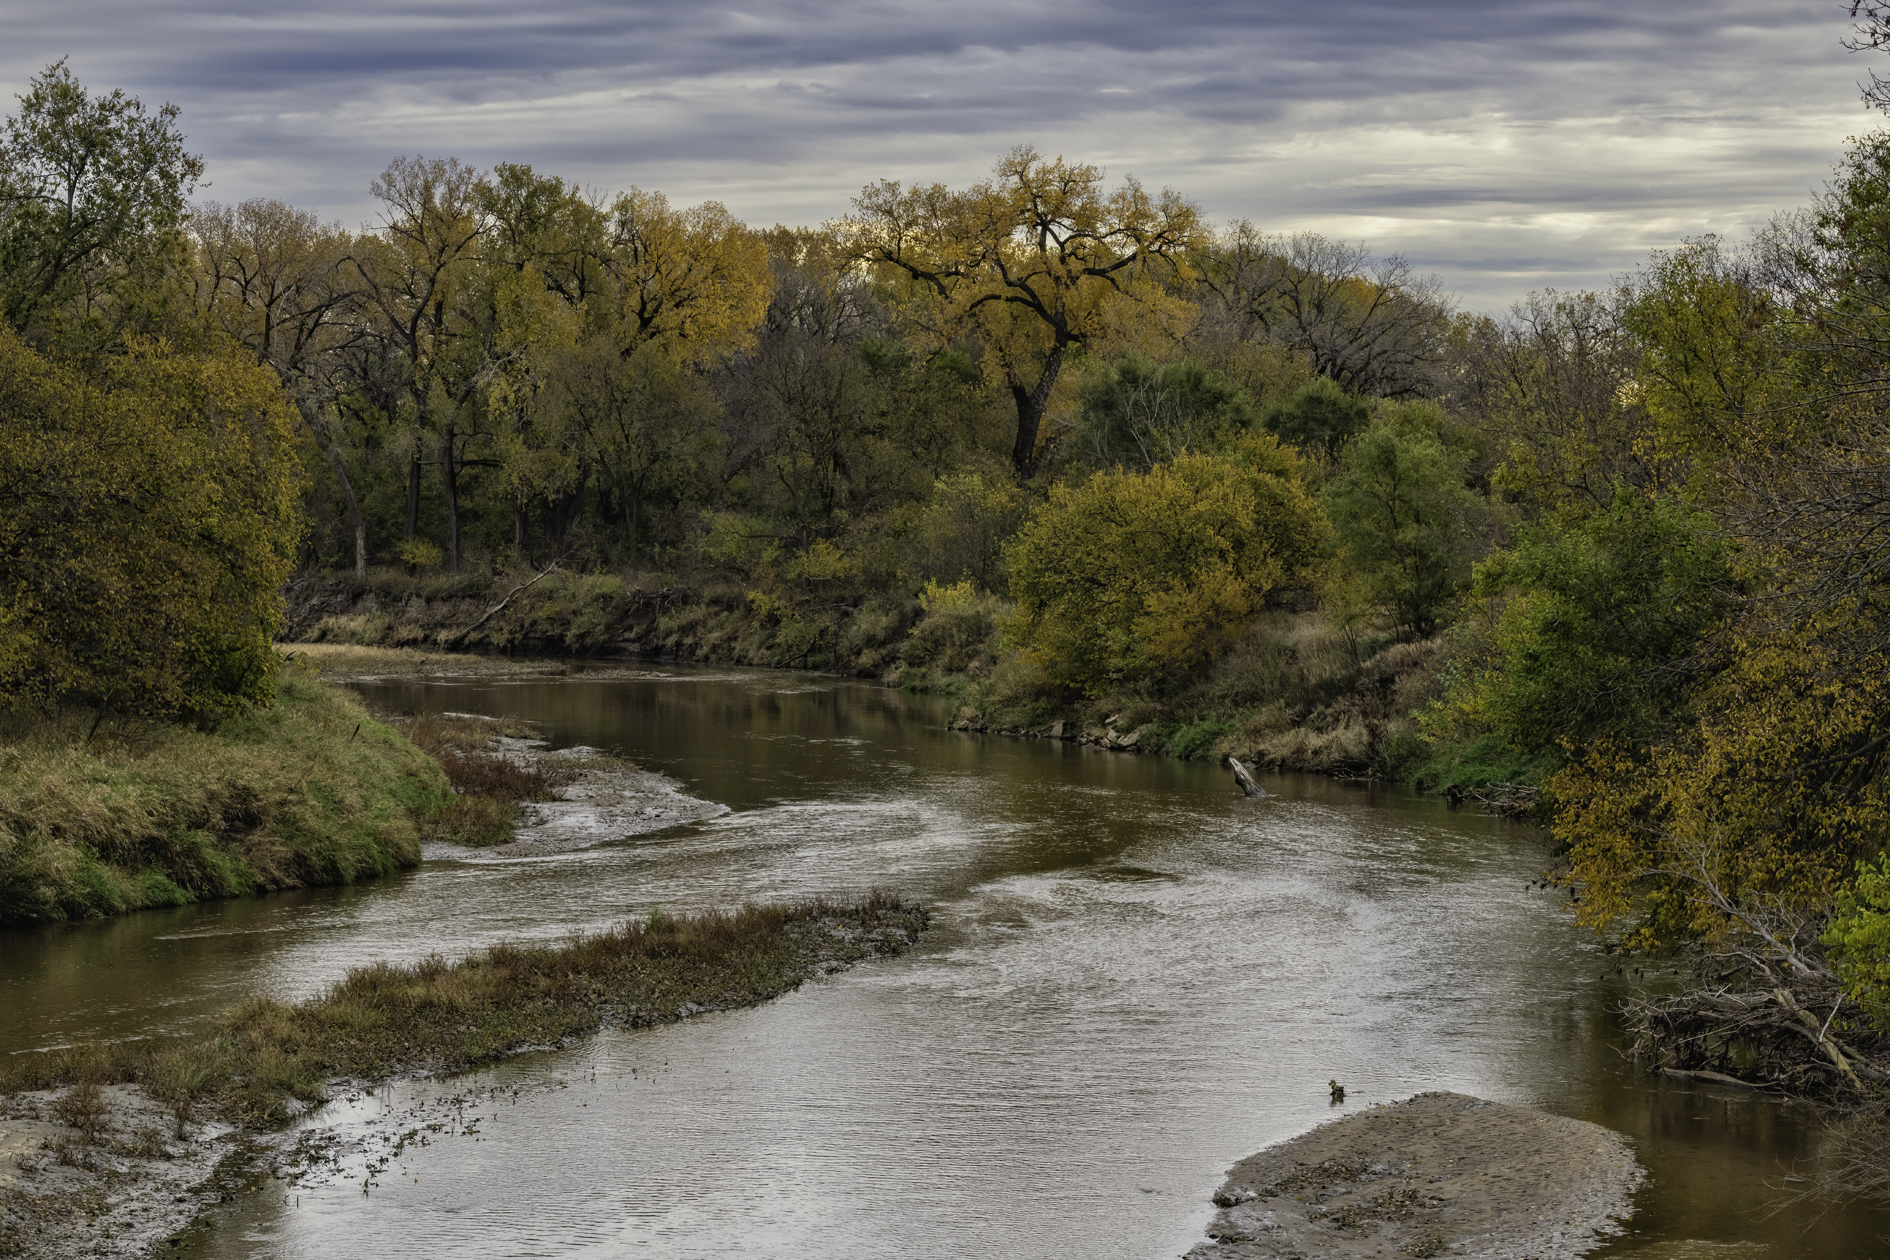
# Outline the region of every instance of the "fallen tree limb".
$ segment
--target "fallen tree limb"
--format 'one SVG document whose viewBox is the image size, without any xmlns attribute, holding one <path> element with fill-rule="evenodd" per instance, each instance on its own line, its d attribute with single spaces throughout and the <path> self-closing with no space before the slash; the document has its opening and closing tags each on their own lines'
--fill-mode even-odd
<svg viewBox="0 0 1890 1260">
<path fill-rule="evenodd" d="M 440 642 L 442 647 L 451 648 L 464 641 L 507 607 L 516 596 L 533 586 L 551 573 L 559 570 L 560 562 L 555 560 L 547 568 L 528 581 L 513 588 L 500 603 L 490 609 L 471 625 L 453 635 L 441 637 Z"/>
<path fill-rule="evenodd" d="M 1761 1089 L 1765 1086 L 1718 1072 L 1706 1070 L 1688 1070 L 1673 1068 L 1661 1068 L 1661 1074 L 1673 1078 L 1685 1080 L 1696 1080 L 1748 1089 Z"/>
</svg>

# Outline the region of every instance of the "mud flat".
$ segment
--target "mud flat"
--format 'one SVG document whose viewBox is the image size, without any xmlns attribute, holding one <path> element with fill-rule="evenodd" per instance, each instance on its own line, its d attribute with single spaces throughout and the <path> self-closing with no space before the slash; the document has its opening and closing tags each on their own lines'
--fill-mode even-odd
<svg viewBox="0 0 1890 1260">
<path fill-rule="evenodd" d="M 144 1256 L 159 1250 L 198 1213 L 231 1193 L 221 1167 L 241 1144 L 241 1136 L 227 1123 L 178 1123 L 170 1109 L 152 1100 L 135 1084 L 100 1088 L 96 1123 L 82 1130 L 60 1119 L 62 1091 L 33 1091 L 0 1097 L 0 1253 L 58 1260 L 83 1256 Z"/>
<path fill-rule="evenodd" d="M 1214 1201 L 1222 1210 L 1186 1260 L 1318 1260 L 1345 1257 L 1485 1257 L 1506 1260 L 1573 1260 L 1618 1233 L 1643 1174 L 1625 1137 L 1594 1124 L 1448 1092 L 1432 1092 L 1349 1116 L 1257 1153 L 1235 1165 Z"/>
</svg>

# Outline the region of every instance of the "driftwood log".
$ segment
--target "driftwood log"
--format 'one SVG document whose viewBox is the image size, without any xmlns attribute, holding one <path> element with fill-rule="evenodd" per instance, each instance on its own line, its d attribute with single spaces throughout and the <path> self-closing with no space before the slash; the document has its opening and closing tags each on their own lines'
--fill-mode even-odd
<svg viewBox="0 0 1890 1260">
<path fill-rule="evenodd" d="M 1250 770 L 1236 757 L 1229 755 L 1224 758 L 1232 770 L 1237 783 L 1246 797 L 1263 798 L 1271 795 L 1256 780 Z"/>
</svg>

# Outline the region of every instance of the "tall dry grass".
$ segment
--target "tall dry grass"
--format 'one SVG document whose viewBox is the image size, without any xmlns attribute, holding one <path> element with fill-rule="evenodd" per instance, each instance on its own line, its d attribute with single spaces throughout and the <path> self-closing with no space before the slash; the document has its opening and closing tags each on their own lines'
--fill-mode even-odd
<svg viewBox="0 0 1890 1260">
<path fill-rule="evenodd" d="M 531 728 L 508 719 L 491 719 L 469 715 L 436 713 L 390 719 L 393 725 L 438 762 L 455 791 L 421 826 L 427 838 L 478 847 L 507 843 L 514 838 L 520 802 L 552 799 L 557 787 L 570 780 L 571 774 L 499 749 L 498 738 L 530 736 Z"/>
</svg>

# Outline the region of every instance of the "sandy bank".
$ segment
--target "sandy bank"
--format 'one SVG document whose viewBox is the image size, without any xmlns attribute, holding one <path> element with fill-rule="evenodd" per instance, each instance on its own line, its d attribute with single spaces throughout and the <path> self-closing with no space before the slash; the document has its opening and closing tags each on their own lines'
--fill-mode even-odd
<svg viewBox="0 0 1890 1260">
<path fill-rule="evenodd" d="M 1404 1256 L 1499 1257 L 1503 1260 L 1562 1260 L 1582 1256 L 1613 1234 L 1630 1209 L 1632 1193 L 1644 1176 L 1625 1138 L 1598 1125 L 1447 1092 L 1430 1092 L 1392 1105 L 1371 1108 L 1262 1151 L 1236 1164 L 1214 1200 L 1221 1207 L 1204 1241 L 1188 1253 L 1188 1260 L 1321 1260 L 1328 1257 Z"/>
</svg>

